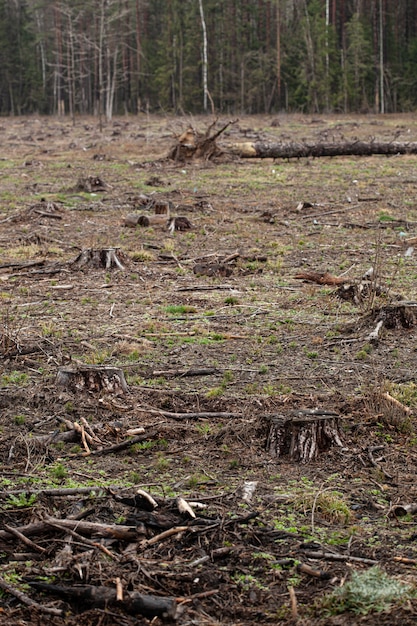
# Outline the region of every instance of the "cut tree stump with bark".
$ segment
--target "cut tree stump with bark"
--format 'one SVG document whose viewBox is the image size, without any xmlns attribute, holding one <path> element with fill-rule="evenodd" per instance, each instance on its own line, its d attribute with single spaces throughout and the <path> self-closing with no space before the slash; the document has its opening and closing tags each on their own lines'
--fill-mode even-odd
<svg viewBox="0 0 417 626">
<path fill-rule="evenodd" d="M 67 366 L 59 368 L 56 378 L 56 384 L 77 391 L 85 390 L 97 392 L 104 391 L 116 395 L 121 395 L 128 392 L 128 388 L 123 371 L 117 367 L 93 365 L 79 365 L 76 367 Z"/>
<path fill-rule="evenodd" d="M 97 269 L 102 268 L 107 270 L 114 269 L 124 270 L 127 259 L 126 255 L 121 252 L 119 248 L 103 248 L 99 249 L 89 248 L 81 251 L 74 261 L 71 262 L 71 266 L 79 269 L 88 268 L 88 267 Z"/>
<path fill-rule="evenodd" d="M 275 415 L 270 417 L 271 421 L 267 442 L 267 450 L 273 456 L 279 458 L 286 457 L 292 461 L 307 463 L 316 458 L 321 453 L 327 451 L 332 445 L 343 446 L 340 435 L 339 415 L 333 412 L 318 410 L 300 410 L 293 411 L 288 415 Z"/>
<path fill-rule="evenodd" d="M 308 157 L 360 156 L 382 155 L 417 154 L 417 142 L 402 142 L 358 141 L 331 143 L 327 142 L 315 143 L 298 143 L 292 142 L 288 143 L 259 141 L 257 142 L 244 142 L 228 146 L 227 151 L 243 158 L 265 158 L 284 159 Z"/>
<path fill-rule="evenodd" d="M 103 181 L 99 176 L 81 176 L 78 180 L 76 188 L 77 191 L 83 191 L 89 193 L 102 191 L 106 191 L 110 188 L 108 184 Z"/>
</svg>

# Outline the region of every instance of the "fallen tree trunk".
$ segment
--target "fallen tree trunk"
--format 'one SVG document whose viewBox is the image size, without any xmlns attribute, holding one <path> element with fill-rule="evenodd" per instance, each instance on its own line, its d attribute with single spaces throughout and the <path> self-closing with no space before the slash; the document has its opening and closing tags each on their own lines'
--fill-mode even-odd
<svg viewBox="0 0 417 626">
<path fill-rule="evenodd" d="M 228 147 L 228 151 L 243 158 L 269 158 L 282 159 L 309 157 L 359 156 L 409 154 L 417 154 L 417 142 L 398 142 L 360 141 L 344 142 L 332 143 L 328 142 L 318 143 L 295 143 L 267 142 L 259 141 L 254 143 L 249 142 L 233 144 Z"/>
<path fill-rule="evenodd" d="M 90 607 L 104 608 L 110 606 L 118 606 L 130 614 L 135 615 L 139 614 L 149 618 L 159 617 L 167 619 L 172 619 L 175 617 L 177 604 L 176 599 L 172 597 L 163 597 L 151 595 L 146 595 L 133 591 L 127 591 L 123 594 L 123 598 L 120 601 L 117 596 L 117 590 L 110 587 L 86 585 L 63 586 L 50 584 L 38 581 L 29 581 L 30 586 L 40 591 L 52 594 L 85 607 L 86 608 Z"/>
</svg>

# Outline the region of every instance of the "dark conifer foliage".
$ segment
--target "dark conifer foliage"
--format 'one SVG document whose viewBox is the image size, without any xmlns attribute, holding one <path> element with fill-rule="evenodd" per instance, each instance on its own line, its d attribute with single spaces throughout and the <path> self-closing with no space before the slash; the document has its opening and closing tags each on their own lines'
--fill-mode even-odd
<svg viewBox="0 0 417 626">
<path fill-rule="evenodd" d="M 58 114 L 93 114 L 111 119 L 112 115 L 142 111 L 203 112 L 203 93 L 206 109 L 218 113 L 331 112 L 394 112 L 412 110 L 417 104 L 417 2 L 410 0 L 37 0 L 0 0 L 0 113 L 5 114 L 43 113 Z M 206 91 L 203 86 L 205 70 L 207 74 Z"/>
</svg>

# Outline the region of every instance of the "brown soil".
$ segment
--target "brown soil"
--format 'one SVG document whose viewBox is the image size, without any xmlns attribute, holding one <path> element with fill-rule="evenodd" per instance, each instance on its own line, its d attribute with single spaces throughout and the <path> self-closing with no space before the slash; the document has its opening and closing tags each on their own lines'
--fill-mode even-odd
<svg viewBox="0 0 417 626">
<path fill-rule="evenodd" d="M 417 236 L 416 156 L 279 161 L 238 160 L 225 154 L 219 160 L 177 164 L 164 158 L 189 120 L 139 117 L 117 119 L 100 131 L 96 120 L 2 119 L 0 263 L 1 435 L 2 488 L 0 492 L 3 523 L 15 529 L 50 516 L 63 519 L 78 515 L 86 521 L 141 529 L 134 541 L 89 536 L 90 544 L 53 526 L 30 536 L 39 551 L 13 536 L 1 539 L 2 578 L 44 606 L 66 609 L 66 617 L 51 617 L 5 593 L 1 600 L 0 624 L 156 624 L 160 620 L 128 615 L 122 604 L 92 609 L 29 589 L 26 583 L 42 580 L 69 587 L 78 583 L 112 587 L 118 577 L 125 591 L 178 598 L 177 624 L 224 624 L 293 623 L 289 589 L 294 588 L 300 624 L 415 624 L 417 605 L 413 599 L 381 614 L 324 616 L 320 600 L 348 578 L 352 569 L 364 570 L 374 561 L 391 575 L 413 584 L 417 551 L 414 519 L 391 516 L 392 505 L 416 502 L 417 440 L 413 415 L 383 397 L 383 391 L 415 407 L 415 323 L 384 328 L 378 342 L 367 341 L 381 307 L 397 299 L 414 301 L 416 276 L 413 237 Z M 218 145 L 258 138 L 280 140 L 417 139 L 417 120 L 414 116 L 295 118 L 243 118 L 222 135 Z M 344 448 L 332 447 L 307 464 L 272 457 L 265 451 L 271 416 L 315 408 L 339 413 Z M 123 370 L 130 391 L 114 395 L 104 387 L 67 388 L 55 384 L 59 368 L 86 365 L 108 365 Z M 129 229 L 123 221 L 131 213 L 154 214 L 151 200 L 170 201 L 170 215 L 187 217 L 193 228 L 169 232 L 164 223 Z M 356 285 L 371 266 L 375 273 L 362 300 L 356 304 L 338 298 L 336 286 L 295 279 L 296 274 L 343 276 Z M 85 248 L 101 252 L 115 248 L 122 267 L 74 262 Z M 143 441 L 106 455 L 96 452 L 128 439 L 130 428 L 144 427 Z M 71 443 L 58 439 L 71 423 L 85 424 L 94 439 L 84 442 L 78 432 Z M 156 498 L 159 506 L 151 516 L 132 500 L 139 487 Z M 192 520 L 178 511 L 176 497 L 203 504 Z M 145 543 L 169 527 L 187 526 L 186 530 L 159 541 Z M 99 486 L 101 491 L 60 495 L 50 490 Z M 326 574 L 318 578 L 298 570 L 301 563 Z M 309 554 L 319 550 L 340 555 L 341 561 Z M 244 497 L 248 483 L 255 483 L 253 495 Z M 319 499 L 327 493 L 334 496 L 334 503 Z M 204 131 L 207 121 L 193 120 Z"/>
</svg>

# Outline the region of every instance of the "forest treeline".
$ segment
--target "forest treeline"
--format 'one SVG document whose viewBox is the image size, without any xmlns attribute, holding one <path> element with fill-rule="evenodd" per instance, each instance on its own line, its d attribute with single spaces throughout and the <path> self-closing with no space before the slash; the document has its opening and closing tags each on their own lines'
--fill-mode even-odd
<svg viewBox="0 0 417 626">
<path fill-rule="evenodd" d="M 395 112 L 411 110 L 417 106 L 417 0 L 0 0 L 0 113 L 16 115 L 29 113 L 54 114 L 92 114 L 104 116 L 142 111 L 245 113 L 303 112 Z"/>
</svg>

